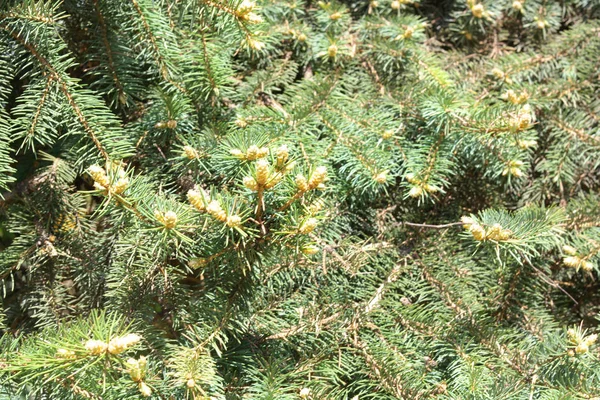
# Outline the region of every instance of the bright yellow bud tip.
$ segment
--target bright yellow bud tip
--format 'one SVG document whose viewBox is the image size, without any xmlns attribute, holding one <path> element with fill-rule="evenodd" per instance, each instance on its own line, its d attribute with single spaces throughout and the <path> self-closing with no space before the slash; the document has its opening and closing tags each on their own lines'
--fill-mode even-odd
<svg viewBox="0 0 600 400">
<path fill-rule="evenodd" d="M 473 6 L 471 10 L 474 17 L 477 18 L 482 18 L 484 12 L 484 8 L 483 4 L 477 4 Z"/>
</svg>

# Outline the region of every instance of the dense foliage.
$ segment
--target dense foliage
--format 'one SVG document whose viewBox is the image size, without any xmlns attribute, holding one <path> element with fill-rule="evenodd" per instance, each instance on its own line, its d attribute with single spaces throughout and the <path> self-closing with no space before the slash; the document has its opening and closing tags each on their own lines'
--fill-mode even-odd
<svg viewBox="0 0 600 400">
<path fill-rule="evenodd" d="M 0 0 L 0 399 L 363 399 L 600 399 L 600 354 L 595 332 L 600 321 L 600 194 L 600 3 L 592 0 L 330 0 L 62 0 Z"/>
</svg>

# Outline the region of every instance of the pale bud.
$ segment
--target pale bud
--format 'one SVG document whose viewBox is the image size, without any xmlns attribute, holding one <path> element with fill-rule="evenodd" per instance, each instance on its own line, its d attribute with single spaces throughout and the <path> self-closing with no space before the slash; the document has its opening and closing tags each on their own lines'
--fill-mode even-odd
<svg viewBox="0 0 600 400">
<path fill-rule="evenodd" d="M 231 149 L 230 152 L 230 154 L 236 158 L 241 159 L 245 159 L 246 157 L 246 156 L 241 150 L 237 149 Z"/>
<path fill-rule="evenodd" d="M 382 184 L 386 182 L 387 180 L 387 171 L 383 171 L 375 175 L 373 178 L 377 183 Z"/>
<path fill-rule="evenodd" d="M 598 336 L 597 334 L 592 334 L 587 337 L 586 337 L 584 341 L 588 346 L 592 346 L 597 340 Z"/>
<path fill-rule="evenodd" d="M 75 352 L 70 350 L 64 349 L 60 348 L 62 349 L 58 349 L 56 353 L 56 357 L 61 358 L 70 359 L 75 358 Z"/>
<path fill-rule="evenodd" d="M 564 257 L 563 262 L 564 264 L 569 267 L 576 268 L 580 265 L 581 261 L 581 260 L 579 257 L 575 256 Z"/>
<path fill-rule="evenodd" d="M 142 355 L 142 357 L 141 355 L 138 361 L 138 364 L 141 369 L 145 369 L 147 365 L 147 359 L 146 357 Z"/>
<path fill-rule="evenodd" d="M 187 196 L 189 202 L 193 206 L 199 211 L 205 211 L 206 207 L 205 203 L 205 199 L 207 198 L 206 192 L 202 189 L 192 189 L 188 191 Z"/>
<path fill-rule="evenodd" d="M 505 73 L 501 70 L 498 68 L 493 68 L 491 72 L 497 79 L 504 79 L 505 77 Z"/>
<path fill-rule="evenodd" d="M 567 336 L 571 339 L 572 339 L 576 338 L 577 334 L 576 330 L 573 328 L 569 328 L 567 332 Z"/>
<path fill-rule="evenodd" d="M 526 140 L 519 139 L 516 143 L 519 148 L 523 149 L 527 149 L 533 147 L 537 144 L 536 140 Z"/>
<path fill-rule="evenodd" d="M 493 240 L 497 240 L 498 236 L 502 230 L 502 227 L 498 224 L 497 223 L 490 227 L 487 233 L 486 234 L 486 238 L 489 239 Z"/>
<path fill-rule="evenodd" d="M 563 252 L 568 255 L 576 255 L 577 253 L 577 249 L 572 246 L 568 245 L 564 245 L 562 248 Z"/>
<path fill-rule="evenodd" d="M 289 150 L 287 146 L 288 145 L 281 145 L 277 150 L 277 164 L 278 166 L 282 166 L 288 159 L 289 155 Z"/>
<path fill-rule="evenodd" d="M 243 183 L 245 187 L 253 191 L 257 191 L 258 189 L 258 185 L 256 181 L 253 177 L 247 176 L 243 178 Z"/>
<path fill-rule="evenodd" d="M 423 189 L 419 186 L 415 186 L 411 188 L 408 194 L 411 197 L 416 198 L 421 196 L 423 192 Z"/>
<path fill-rule="evenodd" d="M 127 334 L 123 336 L 111 339 L 108 345 L 108 352 L 112 354 L 118 354 L 131 347 L 138 343 L 141 339 L 140 335 L 134 334 Z"/>
<path fill-rule="evenodd" d="M 265 43 L 253 38 L 249 36 L 246 37 L 246 42 L 251 49 L 258 51 L 262 50 L 265 46 Z"/>
<path fill-rule="evenodd" d="M 269 155 L 269 148 L 265 147 L 261 147 L 260 149 L 259 147 L 257 154 L 257 158 L 263 158 Z"/>
<path fill-rule="evenodd" d="M 170 229 L 174 228 L 177 224 L 178 220 L 177 214 L 174 212 L 169 210 L 169 211 L 163 213 L 163 212 L 157 210 L 153 213 L 157 221 L 163 224 L 163 225 L 166 229 Z"/>
<path fill-rule="evenodd" d="M 468 229 L 472 226 L 470 225 L 476 224 L 476 221 L 472 218 L 467 216 L 463 216 L 462 218 L 461 216 L 461 221 L 463 225 L 462 225 L 464 229 Z"/>
<path fill-rule="evenodd" d="M 141 381 L 142 377 L 142 372 L 138 362 L 135 359 L 131 358 L 127 361 L 128 366 L 128 370 L 131 378 L 133 381 L 137 382 Z"/>
<path fill-rule="evenodd" d="M 316 199 L 314 203 L 310 205 L 309 209 L 312 214 L 317 213 L 322 210 L 324 206 L 324 202 L 323 199 Z"/>
<path fill-rule="evenodd" d="M 230 215 L 232 216 L 228 216 L 226 220 L 226 225 L 232 228 L 239 227 L 241 224 L 241 217 L 238 215 Z"/>
<path fill-rule="evenodd" d="M 328 48 L 327 53 L 330 58 L 335 58 L 337 54 L 338 50 L 338 48 L 336 44 L 331 44 Z"/>
<path fill-rule="evenodd" d="M 129 183 L 129 179 L 126 177 L 122 178 L 119 178 L 112 188 L 113 193 L 118 194 L 120 194 L 124 192 L 127 188 Z"/>
<path fill-rule="evenodd" d="M 265 189 L 269 189 L 273 187 L 280 182 L 283 178 L 283 174 L 279 172 L 275 172 L 274 174 L 271 174 L 269 179 L 265 185 Z"/>
<path fill-rule="evenodd" d="M 252 13 L 247 14 L 244 19 L 252 24 L 257 24 L 262 22 L 263 21 L 261 16 L 257 14 L 250 12 Z"/>
<path fill-rule="evenodd" d="M 427 183 L 425 183 L 422 185 L 424 190 L 429 193 L 433 193 L 438 191 L 438 188 L 434 186 Z"/>
<path fill-rule="evenodd" d="M 194 259 L 193 259 L 188 262 L 188 266 L 193 269 L 196 269 L 206 265 L 208 262 L 206 258 L 196 258 Z"/>
<path fill-rule="evenodd" d="M 209 214 L 210 214 L 216 219 L 224 223 L 227 219 L 227 214 L 223 209 L 218 201 L 214 200 L 207 205 L 206 210 Z"/>
<path fill-rule="evenodd" d="M 239 5 L 237 10 L 240 15 L 244 15 L 249 13 L 254 9 L 255 5 L 256 4 L 252 1 L 248 0 L 243 0 L 241 4 Z"/>
<path fill-rule="evenodd" d="M 197 150 L 190 146 L 184 146 L 183 151 L 185 156 L 189 159 L 194 159 L 199 158 L 199 154 Z"/>
<path fill-rule="evenodd" d="M 306 220 L 300 225 L 300 226 L 298 230 L 300 234 L 307 234 L 313 231 L 316 227 L 318 223 L 317 219 L 315 218 L 310 218 Z"/>
<path fill-rule="evenodd" d="M 475 5 L 471 8 L 472 13 L 475 18 L 482 18 L 484 12 L 484 8 L 483 4 L 480 3 Z"/>
<path fill-rule="evenodd" d="M 304 192 L 309 190 L 309 185 L 307 180 L 305 176 L 301 174 L 298 174 L 295 178 L 295 183 L 299 191 Z"/>
<path fill-rule="evenodd" d="M 471 233 L 475 240 L 480 241 L 482 241 L 486 239 L 486 234 L 485 229 L 478 224 L 474 224 L 469 228 L 469 232 Z"/>
<path fill-rule="evenodd" d="M 519 178 L 523 176 L 523 174 L 522 170 L 516 167 L 511 167 L 510 170 L 510 174 L 515 177 Z"/>
<path fill-rule="evenodd" d="M 314 189 L 322 183 L 323 183 L 327 175 L 327 168 L 324 166 L 319 166 L 312 174 L 308 183 L 310 189 Z"/>
<path fill-rule="evenodd" d="M 309 244 L 310 245 L 305 245 L 302 249 L 302 253 L 306 255 L 313 255 L 319 252 L 319 247 L 315 245 Z"/>
<path fill-rule="evenodd" d="M 581 263 L 581 269 L 587 272 L 592 271 L 594 268 L 594 264 L 591 262 L 587 260 L 583 260 Z"/>
<path fill-rule="evenodd" d="M 268 161 L 264 159 L 262 159 L 256 162 L 256 181 L 258 185 L 263 186 L 266 184 L 269 178 L 270 172 L 270 165 Z"/>
<path fill-rule="evenodd" d="M 517 11 L 521 11 L 523 9 L 523 5 L 521 1 L 517 0 L 514 0 L 512 4 L 512 8 Z"/>
<path fill-rule="evenodd" d="M 248 147 L 246 154 L 246 158 L 249 160 L 254 160 L 258 158 L 258 154 L 260 150 L 257 145 L 252 145 Z"/>
<path fill-rule="evenodd" d="M 106 352 L 108 346 L 107 343 L 103 342 L 104 341 L 91 339 L 85 343 L 85 347 L 88 352 L 94 355 L 98 355 L 103 353 Z"/>
<path fill-rule="evenodd" d="M 589 351 L 589 347 L 584 341 L 576 346 L 575 351 L 578 354 L 583 354 Z"/>
<path fill-rule="evenodd" d="M 142 396 L 147 397 L 151 396 L 152 395 L 152 391 L 150 387 L 144 382 L 140 382 L 139 386 L 139 390 Z"/>
<path fill-rule="evenodd" d="M 518 98 L 514 91 L 515 90 L 509 89 L 506 93 L 501 96 L 501 98 L 506 100 L 513 104 L 517 104 L 518 102 Z"/>
<path fill-rule="evenodd" d="M 109 187 L 109 182 L 105 169 L 97 165 L 92 165 L 88 170 L 89 173 L 96 183 L 105 188 Z"/>
</svg>

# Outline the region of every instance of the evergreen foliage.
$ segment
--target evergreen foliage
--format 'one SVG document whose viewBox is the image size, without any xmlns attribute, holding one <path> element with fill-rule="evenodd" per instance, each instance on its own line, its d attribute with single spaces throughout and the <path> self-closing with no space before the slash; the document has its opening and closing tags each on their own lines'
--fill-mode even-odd
<svg viewBox="0 0 600 400">
<path fill-rule="evenodd" d="M 0 0 L 0 399 L 381 399 L 600 399 L 599 293 L 600 229 L 600 2 L 585 0 L 338 0 L 324 1 L 276 0 Z"/>
</svg>

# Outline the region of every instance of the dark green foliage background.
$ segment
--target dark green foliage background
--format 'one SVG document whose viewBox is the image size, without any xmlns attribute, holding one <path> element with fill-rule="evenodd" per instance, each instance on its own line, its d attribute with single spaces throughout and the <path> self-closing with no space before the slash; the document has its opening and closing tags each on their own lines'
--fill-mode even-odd
<svg viewBox="0 0 600 400">
<path fill-rule="evenodd" d="M 567 329 L 593 334 L 599 323 L 600 183 L 600 2 L 583 0 L 465 1 L 342 1 L 260 0 L 256 4 L 234 0 L 0 0 L 0 399 L 135 399 L 143 394 L 128 372 L 127 358 L 145 356 L 149 361 L 144 381 L 157 399 L 600 399 L 599 345 L 574 355 Z M 256 174 L 256 162 L 233 157 L 232 150 L 246 151 L 252 145 L 269 147 L 271 165 L 281 144 L 287 146 L 295 166 L 264 198 L 244 186 L 242 178 Z M 241 215 L 242 225 L 234 228 L 192 208 L 185 195 L 194 187 L 204 188 L 230 215 Z M 109 196 L 94 188 L 89 166 L 98 165 L 109 171 L 121 164 L 129 182 L 124 193 Z M 128 333 L 137 333 L 143 340 L 122 354 L 91 355 L 84 346 L 88 339 L 106 340 Z M 468 214 L 484 227 L 500 226 L 511 231 L 510 239 L 477 241 L 458 221 Z M 318 166 L 328 167 L 326 186 L 298 195 L 294 178 L 298 173 L 310 177 Z M 177 212 L 178 224 L 170 230 L 155 217 L 155 210 Z M 586 263 L 570 269 L 564 245 L 572 246 Z M 313 233 L 300 235 L 298 228 L 311 216 L 319 222 Z M 73 351 L 73 358 L 59 357 L 61 350 Z"/>
</svg>

